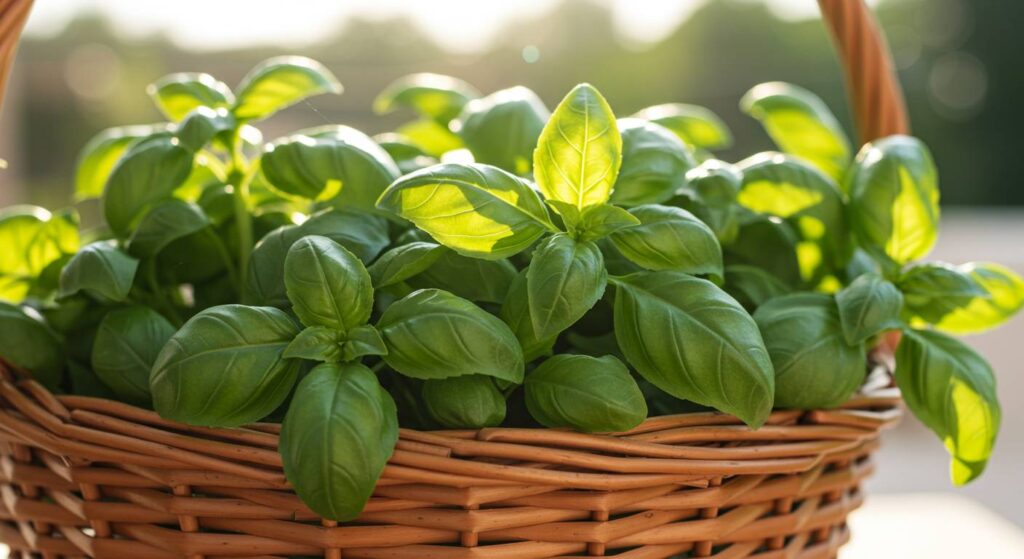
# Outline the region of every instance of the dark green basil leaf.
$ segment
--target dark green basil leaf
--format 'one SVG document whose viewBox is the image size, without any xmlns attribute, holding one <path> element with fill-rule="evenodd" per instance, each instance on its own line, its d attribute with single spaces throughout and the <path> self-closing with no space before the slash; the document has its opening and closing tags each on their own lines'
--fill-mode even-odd
<svg viewBox="0 0 1024 559">
<path fill-rule="evenodd" d="M 99 377 L 88 367 L 83 365 L 72 359 L 67 360 L 67 368 L 68 378 L 71 388 L 71 392 L 76 395 L 113 400 L 117 399 L 117 395 L 99 379 Z"/>
<path fill-rule="evenodd" d="M 640 224 L 615 231 L 608 237 L 617 249 L 626 257 L 641 267 L 652 270 L 679 270 L 690 274 L 711 275 L 721 279 L 723 271 L 722 250 L 713 231 L 692 214 L 679 208 L 656 205 L 647 205 L 634 208 L 630 212 L 639 219 Z"/>
<path fill-rule="evenodd" d="M 863 343 L 849 345 L 844 338 L 838 310 L 832 297 L 824 294 L 801 293 L 774 298 L 759 307 L 754 316 L 775 369 L 775 403 L 776 407 L 802 409 L 833 408 L 845 402 L 862 384 L 867 373 L 866 352 Z"/>
<path fill-rule="evenodd" d="M 619 345 L 630 364 L 652 384 L 674 396 L 712 407 L 734 415 L 755 428 L 763 424 L 772 409 L 774 390 L 774 376 L 771 361 L 754 320 L 736 301 L 710 282 L 679 271 L 640 272 L 612 282 L 616 285 L 614 316 L 615 330 Z"/>
<path fill-rule="evenodd" d="M 725 278 L 723 289 L 738 301 L 751 312 L 772 298 L 790 293 L 791 288 L 774 276 L 758 267 L 740 264 L 725 266 L 724 272 Z"/>
<path fill-rule="evenodd" d="M 605 237 L 614 232 L 627 227 L 639 225 L 641 221 L 634 215 L 625 209 L 615 206 L 607 204 L 589 207 L 580 217 L 577 227 L 580 241 L 596 240 Z"/>
<path fill-rule="evenodd" d="M 376 289 L 399 283 L 425 271 L 433 265 L 448 249 L 435 243 L 425 242 L 413 242 L 392 248 L 380 256 L 368 269 L 370 276 Z"/>
<path fill-rule="evenodd" d="M 387 86 L 373 101 L 373 111 L 378 114 L 387 114 L 401 107 L 412 109 L 422 116 L 433 119 L 442 124 L 446 124 L 458 116 L 469 101 L 479 97 L 479 92 L 467 82 L 450 76 L 426 73 L 417 73 L 400 78 Z"/>
<path fill-rule="evenodd" d="M 397 134 L 390 133 L 376 135 L 372 138 L 394 161 L 403 175 L 440 163 L 437 159 L 409 140 Z"/>
<path fill-rule="evenodd" d="M 386 190 L 378 202 L 378 207 L 396 214 L 411 221 L 442 244 L 468 256 L 487 259 L 499 259 L 514 255 L 526 249 L 545 232 L 555 229 L 540 198 L 527 182 L 497 168 L 486 165 L 441 164 L 401 177 Z"/>
<path fill-rule="evenodd" d="M 801 280 L 800 266 L 798 261 L 796 249 L 799 239 L 790 224 L 778 218 L 754 214 L 750 214 L 741 218 L 738 236 L 724 248 L 724 257 L 727 265 L 744 264 L 758 267 L 778 278 L 787 285 L 795 286 L 800 284 Z"/>
<path fill-rule="evenodd" d="M 687 145 L 693 148 L 708 150 L 722 149 L 730 147 L 733 141 L 731 133 L 723 121 L 715 114 L 706 108 L 694 105 L 675 103 L 649 107 L 633 115 L 636 118 L 644 119 L 664 127 L 671 131 Z"/>
<path fill-rule="evenodd" d="M 308 58 L 296 56 L 283 56 L 265 60 L 252 69 L 242 80 L 237 89 L 237 99 L 231 112 L 240 120 L 257 120 L 265 118 L 308 97 L 326 93 L 341 94 L 342 86 L 328 69 L 320 63 Z"/>
<path fill-rule="evenodd" d="M 101 301 L 109 301 L 118 302 L 126 299 L 133 283 L 139 261 L 125 253 L 109 242 L 99 241 L 85 246 L 71 258 L 61 273 L 59 296 L 66 297 L 79 292 L 83 292 Z"/>
<path fill-rule="evenodd" d="M 302 361 L 283 358 L 283 352 L 299 331 L 290 316 L 275 308 L 226 305 L 204 310 L 193 317 L 175 334 L 159 353 L 151 373 L 150 386 L 156 411 L 164 418 L 189 424 L 219 427 L 233 427 L 260 420 L 272 412 L 286 399 L 296 380 Z"/>
<path fill-rule="evenodd" d="M 156 201 L 166 197 L 185 182 L 191 172 L 193 164 L 193 154 L 179 144 L 169 133 L 159 133 L 137 142 L 123 155 L 113 169 L 107 182 L 103 195 L 104 216 L 112 231 L 120 237 L 126 237 L 145 208 Z"/>
<path fill-rule="evenodd" d="M 525 392 L 526 404 L 532 417 L 545 426 L 553 428 L 569 427 L 586 432 L 619 432 L 631 429 L 646 419 L 648 411 L 643 395 L 625 365 L 611 355 L 598 358 L 582 355 L 563 354 L 548 358 L 525 378 Z"/>
<path fill-rule="evenodd" d="M 850 199 L 851 227 L 862 247 L 874 256 L 891 265 L 902 265 L 921 258 L 928 254 L 936 241 L 940 209 L 937 173 L 930 152 L 918 139 L 905 136 L 892 136 L 867 144 L 862 148 L 848 174 L 846 184 Z"/>
<path fill-rule="evenodd" d="M 121 399 L 127 402 L 148 407 L 151 403 L 149 380 L 151 369 L 160 351 L 175 332 L 174 326 L 158 313 L 147 307 L 135 306 L 112 311 L 105 316 L 100 324 L 93 343 L 91 365 L 97 376 Z"/>
<path fill-rule="evenodd" d="M 534 156 L 533 165 L 537 185 L 546 198 L 572 204 L 580 211 L 589 206 L 604 204 L 609 200 L 622 160 L 622 140 L 613 112 L 599 92 L 588 84 L 579 84 L 567 95 L 556 109 L 542 131 Z"/>
<path fill-rule="evenodd" d="M 287 294 L 295 313 L 305 326 L 324 326 L 343 332 L 364 324 L 369 320 L 373 307 L 373 287 L 368 273 L 357 257 L 339 244 L 326 237 L 311 235 L 299 239 L 290 247 L 285 262 L 285 282 Z"/>
<path fill-rule="evenodd" d="M 959 309 L 967 308 L 975 299 L 987 297 L 987 292 L 969 275 L 948 264 L 942 263 L 929 263 L 909 267 L 896 282 L 904 296 L 906 313 L 912 320 L 930 324 L 939 323 L 947 316 Z"/>
<path fill-rule="evenodd" d="M 212 281 L 226 272 L 228 263 L 237 251 L 237 234 L 233 227 L 235 222 L 229 221 L 216 230 L 212 228 L 205 228 L 173 240 L 160 250 L 156 257 L 155 267 L 160 282 L 167 285 L 204 283 Z"/>
<path fill-rule="evenodd" d="M 1024 279 L 1008 268 L 994 263 L 969 263 L 957 268 L 961 273 L 966 274 L 985 292 L 985 296 L 976 297 L 964 306 L 957 307 L 948 313 L 936 324 L 936 328 L 949 333 L 960 334 L 979 333 L 995 327 L 1008 320 L 1024 307 Z"/>
<path fill-rule="evenodd" d="M 381 318 L 377 326 L 390 352 L 383 359 L 395 370 L 412 378 L 435 379 L 474 374 L 482 374 L 517 383 L 522 381 L 524 370 L 523 353 L 514 335 L 502 321 L 466 300 L 436 289 L 424 289 L 416 292 L 390 305 Z"/>
<path fill-rule="evenodd" d="M 351 521 L 360 514 L 369 499 L 398 439 L 398 423 L 395 403 L 370 370 L 359 364 L 324 364 L 313 369 L 296 389 L 295 400 L 303 405 L 291 405 L 283 422 L 279 446 L 286 476 L 303 502 L 321 517 L 337 521 Z"/>
<path fill-rule="evenodd" d="M 16 367 L 32 372 L 33 378 L 51 389 L 57 389 L 60 385 L 64 367 L 64 356 L 61 342 L 57 335 L 37 317 L 31 316 L 21 307 L 0 302 L 0 338 L 0 358 Z"/>
<path fill-rule="evenodd" d="M 421 394 L 424 404 L 430 416 L 442 426 L 448 428 L 464 428 L 475 429 L 498 426 L 504 421 L 506 414 L 506 400 L 496 386 L 492 378 L 480 375 L 467 375 L 459 377 L 424 381 Z"/>
<path fill-rule="evenodd" d="M 338 206 L 349 206 L 365 210 L 373 210 L 377 200 L 384 191 L 399 175 L 399 170 L 389 155 L 366 135 L 355 129 L 345 126 L 326 126 L 298 132 L 293 135 L 279 139 L 267 146 L 261 160 L 261 170 L 271 185 L 282 192 L 311 199 L 331 201 Z"/>
<path fill-rule="evenodd" d="M 163 77 L 147 87 L 147 92 L 164 115 L 173 121 L 180 121 L 189 113 L 198 107 L 221 108 L 230 107 L 235 101 L 234 95 L 226 84 L 205 73 L 176 73 Z"/>
<path fill-rule="evenodd" d="M 534 92 L 520 86 L 496 92 L 481 99 L 474 100 L 468 103 L 456 126 L 459 135 L 477 162 L 492 165 L 519 175 L 526 175 L 531 172 L 533 152 L 550 113 L 544 104 Z"/>
<path fill-rule="evenodd" d="M 576 322 L 603 296 L 607 282 L 607 274 L 600 249 L 591 241 L 578 242 L 561 232 L 548 238 L 535 249 L 527 274 L 527 286 L 530 315 L 534 330 L 541 339 L 556 335 Z"/>
<path fill-rule="evenodd" d="M 741 210 L 735 202 L 742 185 L 742 173 L 736 166 L 711 158 L 687 173 L 685 185 L 679 189 L 676 200 L 689 202 L 677 205 L 690 211 L 713 230 L 720 243 L 725 244 L 733 242 L 738 235 L 740 222 L 739 215 Z"/>
<path fill-rule="evenodd" d="M 621 166 L 610 197 L 612 203 L 628 207 L 646 204 L 660 203 L 669 199 L 686 182 L 686 173 L 696 166 L 696 162 L 686 146 L 670 131 L 657 124 L 634 118 L 617 120 L 622 142 L 622 153 Z"/>
<path fill-rule="evenodd" d="M 16 303 L 24 299 L 31 289 L 42 283 L 42 277 L 52 265 L 60 265 L 79 247 L 78 214 L 73 210 L 64 210 L 53 214 L 40 207 L 25 205 L 9 207 L 0 212 L 0 295 L 0 299 Z"/>
<path fill-rule="evenodd" d="M 196 108 L 185 116 L 183 120 L 175 127 L 174 134 L 180 144 L 193 152 L 199 152 L 216 136 L 235 129 L 237 125 L 235 118 L 226 108 L 213 109 L 209 107 L 201 106 Z"/>
<path fill-rule="evenodd" d="M 973 480 L 983 472 L 994 446 L 1001 422 L 1001 410 L 996 394 L 996 381 L 992 369 L 984 359 L 964 344 L 939 332 L 906 330 L 897 349 L 895 376 L 905 402 L 912 412 L 942 440 L 951 456 L 951 477 L 955 485 L 963 485 Z"/>
<path fill-rule="evenodd" d="M 899 327 L 900 323 L 900 312 L 903 305 L 903 296 L 898 288 L 890 282 L 875 274 L 867 274 L 859 277 L 848 286 L 838 292 L 835 296 L 842 328 L 846 340 L 850 345 L 860 344 L 882 331 Z"/>
<path fill-rule="evenodd" d="M 289 359 L 295 358 L 332 363 L 342 361 L 341 346 L 344 339 L 344 334 L 334 329 L 323 326 L 309 326 L 304 329 L 288 344 L 283 353 L 283 357 Z"/>
<path fill-rule="evenodd" d="M 130 253 L 140 258 L 153 257 L 173 241 L 200 231 L 212 224 L 201 208 L 193 204 L 175 199 L 171 199 L 160 203 L 144 215 L 127 244 L 127 248 Z"/>
<path fill-rule="evenodd" d="M 95 136 L 85 145 L 79 153 L 76 165 L 75 188 L 76 199 L 89 199 L 101 196 L 109 176 L 124 153 L 137 141 L 160 131 L 166 131 L 166 125 L 139 125 L 106 129 Z"/>
<path fill-rule="evenodd" d="M 741 100 L 741 110 L 762 122 L 769 135 L 782 151 L 795 155 L 812 163 L 835 180 L 841 179 L 850 161 L 850 143 L 836 118 L 821 99 L 806 89 L 784 82 L 770 82 L 755 86 Z"/>
<path fill-rule="evenodd" d="M 484 260 L 463 256 L 451 251 L 446 251 L 425 271 L 408 279 L 406 283 L 415 288 L 436 288 L 448 291 L 460 297 L 479 303 L 501 303 L 505 300 L 511 284 L 517 273 L 515 266 L 508 259 L 496 260 Z"/>
<path fill-rule="evenodd" d="M 352 361 L 361 357 L 371 355 L 379 356 L 388 354 L 388 350 L 384 341 L 379 331 L 371 325 L 362 325 L 351 330 L 347 333 L 341 347 L 343 361 Z"/>
<path fill-rule="evenodd" d="M 499 313 L 500 318 L 508 325 L 515 335 L 523 349 L 525 361 L 529 362 L 543 355 L 550 355 L 553 346 L 557 338 L 557 334 L 543 339 L 538 337 L 534 328 L 529 308 L 527 270 L 523 270 L 516 275 L 509 288 Z"/>
</svg>

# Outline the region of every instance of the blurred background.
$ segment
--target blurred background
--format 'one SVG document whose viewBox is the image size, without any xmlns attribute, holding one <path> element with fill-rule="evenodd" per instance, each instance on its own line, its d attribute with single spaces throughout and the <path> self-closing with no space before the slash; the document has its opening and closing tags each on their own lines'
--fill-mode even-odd
<svg viewBox="0 0 1024 559">
<path fill-rule="evenodd" d="M 109 126 L 157 121 L 160 117 L 143 90 L 147 84 L 172 71 L 204 71 L 233 85 L 259 60 L 278 54 L 301 54 L 323 61 L 346 86 L 344 95 L 317 97 L 288 110 L 261 126 L 268 140 L 295 129 L 327 122 L 348 124 L 371 134 L 393 129 L 409 115 L 378 118 L 370 112 L 372 99 L 389 81 L 411 72 L 434 72 L 462 77 L 486 93 L 520 83 L 534 89 L 551 108 L 578 81 L 595 83 L 621 116 L 660 102 L 686 102 L 708 106 L 728 123 L 738 141 L 722 158 L 736 160 L 772 146 L 758 124 L 742 115 L 736 105 L 745 91 L 762 81 L 781 80 L 803 85 L 821 95 L 844 123 L 849 124 L 840 70 L 813 0 L 522 0 L 499 2 L 460 0 L 403 1 L 399 0 L 292 1 L 285 10 L 278 0 L 141 2 L 130 0 L 37 0 L 17 60 L 9 94 L 0 117 L 0 156 L 9 166 L 0 176 L 0 206 L 21 202 L 59 207 L 71 199 L 73 170 L 78 149 L 95 133 Z M 960 262 L 980 258 L 999 261 L 1024 274 L 1024 193 L 1018 167 L 1024 148 L 1024 2 L 1009 0 L 884 0 L 873 2 L 892 47 L 908 101 L 914 132 L 931 146 L 940 171 L 944 217 L 936 259 Z M 964 490 L 949 487 L 945 451 L 924 428 L 909 419 L 889 435 L 872 488 L 879 493 L 960 492 L 1024 527 L 1021 477 L 1024 467 L 1024 316 L 997 331 L 968 341 L 991 359 L 998 373 L 1005 425 L 987 476 Z"/>
</svg>

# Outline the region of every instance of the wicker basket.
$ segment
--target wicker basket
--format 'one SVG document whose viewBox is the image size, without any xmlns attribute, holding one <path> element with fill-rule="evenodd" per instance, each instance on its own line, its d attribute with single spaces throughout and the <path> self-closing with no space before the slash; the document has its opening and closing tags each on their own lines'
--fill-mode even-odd
<svg viewBox="0 0 1024 559">
<path fill-rule="evenodd" d="M 736 418 L 715 412 L 652 418 L 631 431 L 613 435 L 588 435 L 558 430 L 497 428 L 472 431 L 419 432 L 405 429 L 368 506 L 357 521 L 342 525 L 321 520 L 302 503 L 287 484 L 277 450 L 279 425 L 259 424 L 240 429 L 197 428 L 162 420 L 154 413 L 108 400 L 56 395 L 0 363 L 0 540 L 12 548 L 15 557 L 124 559 L 286 558 L 294 556 L 409 559 L 594 557 L 648 558 L 691 557 L 782 559 L 833 558 L 849 536 L 844 519 L 863 499 L 859 484 L 873 471 L 870 456 L 877 447 L 879 432 L 900 419 L 900 399 L 883 360 L 875 356 L 876 368 L 860 393 L 840 409 L 827 411 L 775 411 L 762 429 L 752 432 Z M 861 0 L 819 0 L 840 51 L 862 140 L 906 131 L 905 110 L 882 39 Z M 30 1 L 0 0 L 0 77 L 4 72 Z"/>
</svg>

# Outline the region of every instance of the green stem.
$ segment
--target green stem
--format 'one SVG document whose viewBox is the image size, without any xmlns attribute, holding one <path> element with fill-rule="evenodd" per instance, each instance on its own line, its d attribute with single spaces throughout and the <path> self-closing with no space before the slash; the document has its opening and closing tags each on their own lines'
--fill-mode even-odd
<svg viewBox="0 0 1024 559">
<path fill-rule="evenodd" d="M 252 219 L 249 210 L 249 185 L 253 179 L 254 173 L 244 155 L 242 148 L 243 142 L 239 131 L 236 131 L 233 139 L 231 163 L 229 174 L 229 181 L 233 188 L 234 210 L 235 222 L 238 234 L 238 267 L 239 277 L 246 277 L 248 266 L 249 257 L 254 243 Z"/>
</svg>

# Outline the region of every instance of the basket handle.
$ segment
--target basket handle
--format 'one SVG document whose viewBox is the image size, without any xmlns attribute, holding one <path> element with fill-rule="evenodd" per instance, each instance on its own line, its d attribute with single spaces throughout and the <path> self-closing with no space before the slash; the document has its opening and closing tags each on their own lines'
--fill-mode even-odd
<svg viewBox="0 0 1024 559">
<path fill-rule="evenodd" d="M 33 0 L 0 0 L 0 109 L 2 104 L 9 72 L 12 65 L 18 39 L 27 19 Z"/>
</svg>

